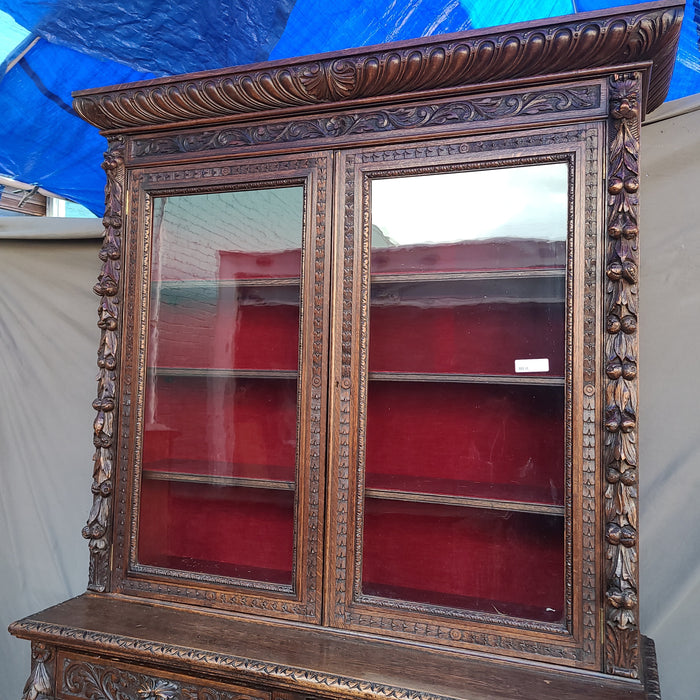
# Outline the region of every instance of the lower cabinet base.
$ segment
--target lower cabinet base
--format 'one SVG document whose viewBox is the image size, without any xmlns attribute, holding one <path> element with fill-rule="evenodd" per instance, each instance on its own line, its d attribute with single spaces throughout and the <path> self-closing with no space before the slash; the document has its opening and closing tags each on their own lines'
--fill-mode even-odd
<svg viewBox="0 0 700 700">
<path fill-rule="evenodd" d="M 237 618 L 225 618 L 225 630 L 220 616 L 110 597 L 85 595 L 10 625 L 12 634 L 32 641 L 32 665 L 23 700 L 315 700 L 512 700 L 661 700 L 653 641 L 643 638 L 643 681 L 623 679 L 592 672 L 401 644 L 382 639 Z M 221 639 L 216 645 L 210 643 L 218 628 Z"/>
</svg>

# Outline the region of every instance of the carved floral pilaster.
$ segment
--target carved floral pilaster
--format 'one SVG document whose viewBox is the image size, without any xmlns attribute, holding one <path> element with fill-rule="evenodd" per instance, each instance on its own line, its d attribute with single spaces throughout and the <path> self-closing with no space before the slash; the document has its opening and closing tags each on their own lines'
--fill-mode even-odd
<svg viewBox="0 0 700 700">
<path fill-rule="evenodd" d="M 605 472 L 604 512 L 606 575 L 605 606 L 605 663 L 607 673 L 636 678 L 639 674 L 637 467 L 637 434 L 638 398 L 637 375 L 638 345 L 638 250 L 640 93 L 641 77 L 636 73 L 614 75 L 611 79 L 611 117 L 609 169 L 607 185 L 608 203 L 608 219 L 606 257 L 606 294 L 605 371 L 606 375 L 604 468 Z"/>
<path fill-rule="evenodd" d="M 49 647 L 42 643 L 32 643 L 31 668 L 31 672 L 23 690 L 22 700 L 51 700 L 53 697 L 53 692 L 55 673 L 55 655 L 51 647 Z"/>
<path fill-rule="evenodd" d="M 108 588 L 109 576 L 109 551 L 111 543 L 111 517 L 115 451 L 116 390 L 119 355 L 118 350 L 118 337 L 120 318 L 120 300 L 119 296 L 122 248 L 121 236 L 122 226 L 122 206 L 125 174 L 124 163 L 124 138 L 120 137 L 111 140 L 103 165 L 107 175 L 104 222 L 105 230 L 103 244 L 99 254 L 102 266 L 94 292 L 101 298 L 98 310 L 98 326 L 101 330 L 98 354 L 98 393 L 92 407 L 98 412 L 94 422 L 93 440 L 95 447 L 92 491 L 93 504 L 82 536 L 89 540 L 90 552 L 89 590 L 104 591 Z"/>
</svg>

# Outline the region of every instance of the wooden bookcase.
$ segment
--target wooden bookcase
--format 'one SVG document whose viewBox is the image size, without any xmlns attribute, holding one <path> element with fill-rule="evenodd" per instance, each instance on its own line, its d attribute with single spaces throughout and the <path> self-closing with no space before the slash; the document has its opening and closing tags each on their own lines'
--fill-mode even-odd
<svg viewBox="0 0 700 700">
<path fill-rule="evenodd" d="M 637 343 L 639 127 L 644 114 L 662 102 L 669 83 L 683 6 L 664 1 L 616 10 L 77 93 L 74 108 L 108 137 L 105 235 L 98 281 L 100 344 L 92 510 L 84 531 L 91 551 L 88 593 L 11 625 L 11 633 L 32 640 L 32 669 L 25 697 L 123 700 L 236 699 L 472 700 L 484 698 L 659 698 L 653 644 L 639 634 L 637 479 Z"/>
</svg>

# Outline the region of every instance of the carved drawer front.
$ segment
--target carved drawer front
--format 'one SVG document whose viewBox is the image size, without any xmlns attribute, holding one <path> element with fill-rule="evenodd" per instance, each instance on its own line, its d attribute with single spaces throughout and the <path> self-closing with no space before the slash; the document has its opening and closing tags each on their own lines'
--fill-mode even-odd
<svg viewBox="0 0 700 700">
<path fill-rule="evenodd" d="M 56 692 L 56 700 L 237 700 L 271 700 L 271 694 L 265 691 L 209 681 L 182 675 L 76 654 L 60 653 L 58 662 Z"/>
</svg>

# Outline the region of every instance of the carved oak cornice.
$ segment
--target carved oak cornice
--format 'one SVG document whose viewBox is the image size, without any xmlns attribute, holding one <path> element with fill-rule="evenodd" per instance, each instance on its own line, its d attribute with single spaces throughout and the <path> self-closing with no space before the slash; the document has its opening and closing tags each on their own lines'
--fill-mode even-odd
<svg viewBox="0 0 700 700">
<path fill-rule="evenodd" d="M 138 83 L 119 89 L 104 88 L 76 93 L 73 105 L 80 116 L 104 130 L 118 130 L 151 125 L 175 124 L 199 120 L 215 120 L 282 109 L 295 110 L 312 105 L 333 105 L 389 95 L 398 97 L 442 89 L 461 89 L 545 75 L 568 74 L 585 69 L 653 61 L 648 99 L 649 111 L 661 104 L 668 89 L 684 7 L 673 0 L 664 0 L 625 9 L 568 16 L 555 20 L 531 22 L 497 30 L 477 30 L 428 40 L 422 39 L 300 59 L 213 71 Z"/>
</svg>

